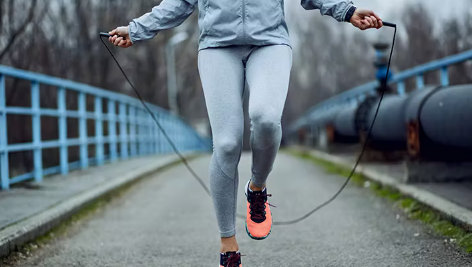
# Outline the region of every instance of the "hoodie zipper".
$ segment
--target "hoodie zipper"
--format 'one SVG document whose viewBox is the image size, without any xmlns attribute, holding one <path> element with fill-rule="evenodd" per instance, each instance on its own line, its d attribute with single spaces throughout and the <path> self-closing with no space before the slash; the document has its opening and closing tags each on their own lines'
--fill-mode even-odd
<svg viewBox="0 0 472 267">
<path fill-rule="evenodd" d="M 245 3 L 246 5 L 245 0 L 242 0 L 242 38 L 245 42 L 246 37 L 245 26 L 245 18 L 246 14 Z"/>
</svg>

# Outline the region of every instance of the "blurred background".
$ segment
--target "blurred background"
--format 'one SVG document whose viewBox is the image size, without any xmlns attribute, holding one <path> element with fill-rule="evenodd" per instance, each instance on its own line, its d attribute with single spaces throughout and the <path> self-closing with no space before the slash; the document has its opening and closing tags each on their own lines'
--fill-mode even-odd
<svg viewBox="0 0 472 267">
<path fill-rule="evenodd" d="M 0 266 L 62 266 L 77 265 L 104 266 L 124 265 L 171 266 L 178 259 L 192 265 L 215 248 L 209 239 L 214 221 L 204 195 L 196 192 L 190 176 L 178 162 L 173 147 L 186 155 L 195 171 L 206 185 L 212 143 L 204 98 L 197 67 L 198 30 L 197 11 L 178 28 L 160 32 L 156 38 L 125 49 L 110 47 L 150 108 L 153 118 L 147 112 L 100 41 L 98 33 L 122 26 L 159 4 L 159 0 L 0 0 Z M 325 213 L 304 226 L 292 228 L 299 234 L 286 231 L 265 248 L 274 255 L 269 266 L 311 266 L 317 262 L 334 266 L 375 266 L 380 262 L 396 266 L 472 266 L 472 259 L 450 248 L 457 245 L 472 254 L 472 43 L 472 0 L 354 0 L 358 7 L 372 9 L 383 19 L 399 25 L 389 81 L 385 80 L 393 28 L 361 31 L 350 25 L 302 8 L 299 0 L 285 0 L 285 12 L 293 47 L 293 64 L 290 87 L 282 122 L 284 151 L 280 152 L 270 179 L 276 196 L 293 196 L 290 201 L 276 200 L 282 219 L 302 215 L 314 204 L 329 199 L 345 180 L 335 178 L 347 175 L 357 159 L 362 145 L 366 148 L 353 182 L 393 201 L 394 209 L 364 191 L 352 187 Z M 103 214 L 81 227 L 74 215 L 70 223 L 83 229 L 77 234 L 49 233 L 43 240 L 59 239 L 32 258 L 28 247 L 17 256 L 33 264 L 5 264 L 1 258 L 17 250 L 26 242 L 42 235 L 76 213 L 95 214 Z M 241 177 L 250 177 L 251 155 L 243 152 L 240 163 Z M 246 113 L 245 150 L 249 149 L 249 119 Z M 149 181 L 132 190 L 130 185 L 145 177 Z M 424 229 L 406 217 L 416 219 L 432 227 Z M 112 206 L 112 194 L 124 199 Z M 304 161 L 300 157 L 314 160 L 316 166 Z M 375 125 L 370 128 L 373 118 L 378 115 Z M 246 110 L 249 90 L 245 90 Z M 188 217 L 195 224 L 188 228 Z M 157 128 L 158 121 L 167 134 Z M 109 202 L 111 210 L 102 209 Z M 376 108 L 382 95 L 382 106 Z"/>
<path fill-rule="evenodd" d="M 139 1 L 119 0 L 2 0 L 0 7 L 0 64 L 72 80 L 134 96 L 131 90 L 98 39 L 98 32 L 107 31 L 117 26 L 127 25 L 130 20 L 147 12 L 160 1 L 143 0 Z M 283 120 L 285 125 L 291 123 L 315 104 L 346 90 L 374 79 L 375 73 L 373 44 L 378 41 L 391 42 L 391 32 L 387 30 L 362 32 L 345 23 L 339 23 L 331 18 L 320 16 L 318 11 L 309 12 L 302 8 L 298 0 L 285 0 L 286 14 L 294 49 L 294 61 L 290 89 Z M 386 1 L 358 0 L 355 5 L 375 10 L 385 20 L 397 22 L 400 28 L 393 64 L 394 71 L 406 69 L 439 58 L 472 49 L 472 2 L 468 0 L 441 1 L 437 0 L 418 0 Z M 197 68 L 197 46 L 198 40 L 197 11 L 184 24 L 176 29 L 162 32 L 151 41 L 139 44 L 129 49 L 115 49 L 121 62 L 145 99 L 165 109 L 169 109 L 166 64 L 166 43 L 178 32 L 186 32 L 189 37 L 175 48 L 177 76 L 177 104 L 180 116 L 187 122 L 207 134 L 209 129 L 205 105 Z M 30 106 L 29 83 L 16 79 L 6 79 L 6 106 Z M 12 116 L 8 120 L 8 134 L 8 143 L 21 143 L 32 139 L 31 124 L 25 116 Z M 450 84 L 472 83 L 472 68 L 469 63 L 450 68 Z M 44 118 L 42 122 L 42 139 L 57 139 L 57 122 Z M 13 155 L 16 168 L 32 169 L 31 153 L 27 152 Z M 56 94 L 41 94 L 41 105 L 55 107 L 57 100 Z M 425 75 L 426 83 L 439 83 L 437 75 Z M 71 124 L 68 131 L 77 132 L 77 124 Z M 74 101 L 68 101 L 68 108 L 74 108 Z M 58 157 L 51 154 L 48 158 L 54 161 Z"/>
</svg>

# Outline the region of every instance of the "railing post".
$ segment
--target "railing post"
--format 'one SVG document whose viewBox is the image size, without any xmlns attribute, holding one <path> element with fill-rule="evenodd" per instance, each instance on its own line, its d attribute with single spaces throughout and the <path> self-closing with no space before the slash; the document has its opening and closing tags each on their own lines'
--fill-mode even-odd
<svg viewBox="0 0 472 267">
<path fill-rule="evenodd" d="M 59 114 L 59 122 L 58 120 L 59 127 L 59 131 L 60 153 L 60 170 L 62 175 L 67 175 L 69 171 L 68 158 L 67 130 L 66 97 L 66 92 L 65 88 L 61 87 L 58 90 L 58 97 L 57 102 Z"/>
<path fill-rule="evenodd" d="M 9 189 L 10 185 L 9 180 L 9 167 L 7 145 L 8 147 L 7 130 L 7 116 L 6 111 L 5 88 L 5 76 L 2 74 L 0 74 L 0 168 L 1 188 L 5 190 Z"/>
<path fill-rule="evenodd" d="M 173 141 L 175 140 L 172 138 L 174 135 L 174 124 L 172 118 L 170 114 L 166 114 L 167 127 L 164 129 L 168 132 L 169 138 L 171 138 L 172 142 Z M 167 151 L 169 154 L 172 150 L 172 148 L 169 142 L 167 141 L 166 143 L 168 151 L 167 149 Z M 176 146 L 177 148 L 177 144 L 175 144 Z"/>
<path fill-rule="evenodd" d="M 142 149 L 142 155 L 146 155 L 148 150 L 148 146 L 147 139 L 148 135 L 147 130 L 147 117 L 144 111 L 142 111 L 142 122 L 141 131 Z"/>
<path fill-rule="evenodd" d="M 121 158 L 123 159 L 127 159 L 128 157 L 128 142 L 127 123 L 128 119 L 127 117 L 127 113 L 126 111 L 127 107 L 125 103 L 120 103 L 119 105 L 120 119 L 120 142 L 121 148 L 120 146 Z"/>
<path fill-rule="evenodd" d="M 449 79 L 448 66 L 446 66 L 441 68 L 440 73 L 441 85 L 444 86 L 448 86 L 450 83 Z"/>
<path fill-rule="evenodd" d="M 129 114 L 130 128 L 130 153 L 132 157 L 135 157 L 137 154 L 137 150 L 136 145 L 137 147 L 136 125 L 137 121 L 136 116 L 136 107 L 132 106 L 130 106 Z"/>
<path fill-rule="evenodd" d="M 79 92 L 78 104 L 79 106 L 79 128 L 80 150 L 80 167 L 85 170 L 88 166 L 88 147 L 87 124 L 86 101 L 86 96 L 84 92 Z"/>
<path fill-rule="evenodd" d="M 156 131 L 155 126 L 154 124 L 150 124 L 149 128 L 150 132 L 150 152 L 152 155 L 156 154 L 156 148 L 155 129 Z"/>
<path fill-rule="evenodd" d="M 179 150 L 183 150 L 184 148 L 184 143 L 183 141 L 184 137 L 182 132 L 180 132 L 180 121 L 174 119 L 174 123 L 175 127 L 174 126 L 175 132 L 175 138 L 177 145 L 179 148 Z"/>
<path fill-rule="evenodd" d="M 32 117 L 33 142 L 34 172 L 34 178 L 36 182 L 41 182 L 43 177 L 42 153 L 41 134 L 41 128 L 40 105 L 40 86 L 38 82 L 34 81 L 31 84 L 31 105 L 33 114 Z"/>
<path fill-rule="evenodd" d="M 112 100 L 108 100 L 108 128 L 110 156 L 110 161 L 114 163 L 117 159 L 117 145 L 116 124 L 116 110 L 115 101 Z"/>
<path fill-rule="evenodd" d="M 173 117 L 174 130 L 175 134 L 173 135 L 174 137 L 174 141 L 179 150 L 182 150 L 183 146 L 182 137 L 181 133 L 179 131 L 180 126 L 178 121 L 174 118 Z"/>
<path fill-rule="evenodd" d="M 153 153 L 153 147 L 152 130 L 151 117 L 149 114 L 145 117 L 147 117 L 146 122 L 146 142 L 147 140 L 146 151 L 147 155 L 149 155 Z"/>
<path fill-rule="evenodd" d="M 174 137 L 175 135 L 175 120 L 174 122 L 173 117 L 170 113 L 167 117 L 169 122 L 169 132 L 170 132 L 169 136 L 177 149 L 179 148 L 179 144 L 176 141 Z M 172 152 L 172 147 L 169 143 L 169 152 Z"/>
<path fill-rule="evenodd" d="M 99 166 L 104 164 L 104 151 L 103 132 L 103 128 L 102 111 L 103 107 L 102 106 L 102 98 L 97 96 L 96 98 L 95 96 L 95 106 L 94 104 L 95 112 L 95 124 L 96 146 L 96 155 L 97 165 L 100 165 Z"/>
<path fill-rule="evenodd" d="M 144 154 L 144 143 L 143 136 L 144 138 L 143 131 L 143 125 L 144 121 L 143 118 L 143 114 L 142 110 L 138 109 L 137 112 L 137 118 L 138 124 L 137 129 L 138 153 L 140 156 Z"/>
<path fill-rule="evenodd" d="M 147 155 L 148 149 L 148 143 L 147 136 L 148 138 L 147 127 L 148 122 L 147 118 L 147 115 L 144 110 L 143 112 L 142 110 L 142 115 L 141 113 L 142 119 L 141 133 L 142 147 L 142 155 Z"/>
<path fill-rule="evenodd" d="M 153 154 L 158 154 L 159 147 L 158 146 L 158 135 L 157 135 L 159 130 L 158 130 L 157 126 L 153 120 L 152 121 L 152 131 L 153 149 Z M 157 113 L 158 112 L 154 111 L 153 112 L 157 119 Z"/>
<path fill-rule="evenodd" d="M 157 150 L 157 154 L 162 154 L 162 148 L 161 144 L 162 134 L 160 128 L 156 126 L 156 139 L 157 145 L 156 143 Z M 156 112 L 156 121 L 157 119 L 160 123 L 160 112 Z"/>
<path fill-rule="evenodd" d="M 164 129 L 168 132 L 169 138 L 172 138 L 174 134 L 173 122 L 170 114 L 166 114 L 166 121 L 167 127 Z M 167 149 L 168 154 L 170 152 L 171 152 L 172 147 L 168 141 L 166 141 Z M 173 139 L 172 140 L 173 142 Z"/>
<path fill-rule="evenodd" d="M 398 81 L 397 87 L 397 91 L 400 96 L 404 96 L 406 93 L 405 83 L 404 81 L 400 81 L 399 83 Z"/>
<path fill-rule="evenodd" d="M 168 142 L 165 137 L 161 130 L 160 134 L 161 140 L 161 150 L 162 154 L 168 153 L 167 152 L 167 146 Z M 166 117 L 167 117 L 165 113 L 162 113 L 160 117 L 160 122 L 163 129 L 168 130 L 167 122 Z M 168 134 L 168 131 L 167 132 Z"/>
<path fill-rule="evenodd" d="M 425 87 L 424 80 L 424 74 L 420 74 L 416 76 L 416 79 L 417 89 L 423 89 Z"/>
<path fill-rule="evenodd" d="M 150 133 L 149 114 L 145 112 L 143 112 L 143 137 L 142 137 L 144 141 L 144 154 L 148 155 L 149 153 L 150 155 L 150 150 L 151 146 L 150 141 Z"/>
</svg>

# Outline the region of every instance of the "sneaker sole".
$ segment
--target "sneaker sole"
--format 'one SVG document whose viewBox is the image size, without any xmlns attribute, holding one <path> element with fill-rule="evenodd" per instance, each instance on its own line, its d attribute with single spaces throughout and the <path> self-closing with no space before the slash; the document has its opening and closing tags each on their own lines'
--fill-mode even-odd
<svg viewBox="0 0 472 267">
<path fill-rule="evenodd" d="M 245 222 L 245 226 L 246 232 L 251 239 L 258 240 L 262 240 L 266 239 L 271 233 L 272 229 L 272 227 L 269 232 L 266 236 L 262 237 L 255 237 L 251 235 L 247 227 L 247 222 Z M 272 216 L 272 213 L 271 214 Z"/>
<path fill-rule="evenodd" d="M 263 240 L 267 238 L 271 233 L 271 229 L 270 231 L 266 236 L 262 237 L 256 237 L 252 236 L 248 230 L 247 226 L 247 222 L 245 225 L 246 226 L 245 229 L 246 227 L 246 232 L 251 239 L 258 240 Z"/>
</svg>

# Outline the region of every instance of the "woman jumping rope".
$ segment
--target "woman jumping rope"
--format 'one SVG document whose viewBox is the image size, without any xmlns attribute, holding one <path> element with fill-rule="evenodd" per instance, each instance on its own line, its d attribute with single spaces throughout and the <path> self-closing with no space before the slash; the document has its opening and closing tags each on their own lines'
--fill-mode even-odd
<svg viewBox="0 0 472 267">
<path fill-rule="evenodd" d="M 220 267 L 234 267 L 241 266 L 239 248 L 235 235 L 237 192 L 239 177 L 237 168 L 240 160 L 243 142 L 244 115 L 243 110 L 243 94 L 246 80 L 249 87 L 249 115 L 251 123 L 250 145 L 252 152 L 252 176 L 246 185 L 245 192 L 247 203 L 246 232 L 252 238 L 258 240 L 265 239 L 271 232 L 272 219 L 267 197 L 266 181 L 280 146 L 282 132 L 281 119 L 288 91 L 290 73 L 292 64 L 292 51 L 286 22 L 284 16 L 284 0 L 163 0 L 159 5 L 154 7 L 151 12 L 131 21 L 128 26 L 116 28 L 110 32 L 110 42 L 117 46 L 127 48 L 137 42 L 155 37 L 159 31 L 178 26 L 198 8 L 200 33 L 198 53 L 198 66 L 213 137 L 213 153 L 210 164 L 210 187 L 221 237 Z M 331 16 L 338 21 L 345 21 L 362 30 L 383 27 L 382 21 L 374 12 L 356 8 L 350 0 L 301 0 L 301 4 L 306 10 L 319 9 L 321 14 Z"/>
</svg>

